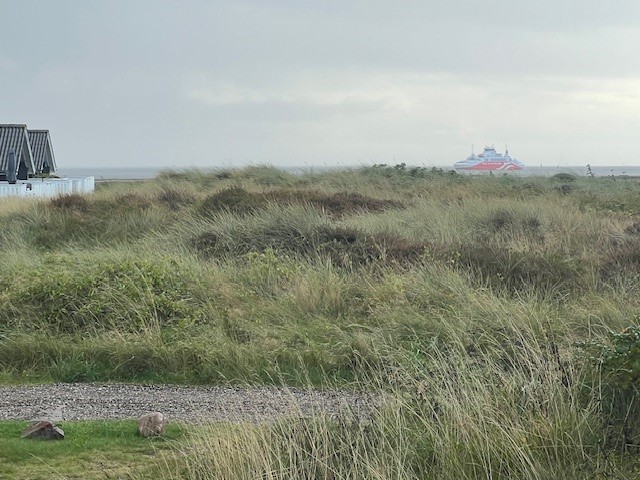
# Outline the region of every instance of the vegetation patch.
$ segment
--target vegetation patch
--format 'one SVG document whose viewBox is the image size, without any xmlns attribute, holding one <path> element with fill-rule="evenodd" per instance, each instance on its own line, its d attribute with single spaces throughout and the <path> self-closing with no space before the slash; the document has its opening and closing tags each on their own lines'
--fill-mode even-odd
<svg viewBox="0 0 640 480">
<path fill-rule="evenodd" d="M 371 167 L 364 167 L 362 170 L 365 175 L 381 175 L 387 177 L 399 177 L 418 178 L 422 179 L 429 178 L 439 178 L 446 177 L 446 178 L 463 180 L 464 176 L 452 169 L 444 169 L 436 167 L 407 166 L 405 162 L 394 165 L 380 164 L 376 164 Z"/>
<path fill-rule="evenodd" d="M 563 195 L 567 195 L 571 193 L 575 188 L 575 186 L 571 184 L 562 184 L 556 187 L 556 191 Z"/>
<path fill-rule="evenodd" d="M 267 165 L 257 165 L 248 167 L 241 170 L 237 170 L 233 172 L 233 176 L 241 180 L 248 180 L 262 187 L 277 187 L 290 186 L 298 182 L 299 178 L 297 176 L 283 170 Z"/>
<path fill-rule="evenodd" d="M 116 195 L 114 202 L 110 202 L 105 205 L 108 208 L 115 208 L 121 212 L 123 211 L 132 212 L 140 212 L 151 208 L 152 204 L 151 200 L 145 196 L 134 192 L 129 192 L 127 193 Z M 97 203 L 99 205 L 103 204 Z"/>
<path fill-rule="evenodd" d="M 89 208 L 89 203 L 86 196 L 77 194 L 69 194 L 71 195 L 66 195 L 55 197 L 49 201 L 49 204 L 52 208 L 64 211 L 68 211 L 87 212 Z"/>
<path fill-rule="evenodd" d="M 512 250 L 503 246 L 497 246 L 477 244 L 463 244 L 454 249 L 449 251 L 447 255 L 451 262 L 469 270 L 475 276 L 480 284 L 487 284 L 497 290 L 505 290 L 512 293 L 538 292 L 543 295 L 563 295 L 571 291 L 578 291 L 585 288 L 584 277 L 586 270 L 586 266 L 578 260 L 558 253 L 542 255 L 536 252 L 521 252 Z"/>
<path fill-rule="evenodd" d="M 162 191 L 157 194 L 157 201 L 167 206 L 172 210 L 179 210 L 180 208 L 194 204 L 196 200 L 195 196 L 185 190 L 172 187 L 163 186 Z"/>
<path fill-rule="evenodd" d="M 354 267 L 368 265 L 378 265 L 382 267 L 397 265 L 402 265 L 406 266 L 417 265 L 425 259 L 425 253 L 430 250 L 425 243 L 412 242 L 400 237 L 387 234 L 381 234 L 367 235 L 354 229 L 335 228 L 335 229 L 328 228 L 320 231 L 318 236 L 319 246 L 318 250 L 320 254 L 328 254 L 334 264 L 344 267 Z"/>
<path fill-rule="evenodd" d="M 13 421 L 0 421 L 0 478 L 14 479 L 65 478 L 99 479 L 112 478 L 129 478 L 139 475 L 145 476 L 150 469 L 150 465 L 156 458 L 169 451 L 171 443 L 183 437 L 186 428 L 176 424 L 169 424 L 165 436 L 150 440 L 141 437 L 137 434 L 135 421 L 99 421 L 63 422 L 58 425 L 65 431 L 65 439 L 61 441 L 45 441 L 21 439 L 20 432 L 27 426 L 29 422 Z"/>
<path fill-rule="evenodd" d="M 482 233 L 486 233 L 491 235 L 499 233 L 512 233 L 521 232 L 530 235 L 540 235 L 542 224 L 538 216 L 534 213 L 520 214 L 507 209 L 496 209 L 480 221 L 479 230 Z"/>
<path fill-rule="evenodd" d="M 636 215 L 640 214 L 640 196 L 631 194 L 631 191 L 621 191 L 614 188 L 609 191 L 605 190 L 602 193 L 591 190 L 578 196 L 578 200 L 581 207 L 593 209 L 609 213 L 612 212 L 632 215 Z"/>
<path fill-rule="evenodd" d="M 327 255 L 334 265 L 342 267 L 356 267 L 378 263 L 382 266 L 394 264 L 415 264 L 423 260 L 427 248 L 425 244 L 412 242 L 402 238 L 386 234 L 368 234 L 353 228 L 336 227 L 327 225 L 320 225 L 305 229 L 279 227 L 241 235 L 231 235 L 226 238 L 215 232 L 204 232 L 191 239 L 191 245 L 197 253 L 205 258 L 235 256 L 244 255 L 253 252 L 263 252 L 269 250 L 304 258 L 313 259 Z"/>
<path fill-rule="evenodd" d="M 308 205 L 321 210 L 326 213 L 337 216 L 367 212 L 378 212 L 389 209 L 405 207 L 402 202 L 391 200 L 381 200 L 353 192 L 341 192 L 329 194 L 314 190 L 287 190 L 281 189 L 260 193 L 250 192 L 241 187 L 231 187 L 209 196 L 203 201 L 200 207 L 200 213 L 211 216 L 223 211 L 227 211 L 237 214 L 246 214 L 257 210 L 266 208 L 270 203 L 283 206 L 300 205 Z"/>
<path fill-rule="evenodd" d="M 564 182 L 565 183 L 570 182 L 574 182 L 577 180 L 577 176 L 575 174 L 564 172 L 559 172 L 561 173 L 554 174 L 551 178 L 556 181 Z"/>
<path fill-rule="evenodd" d="M 128 243 L 141 238 L 150 231 L 171 222 L 171 215 L 167 215 L 167 210 L 158 208 L 159 203 L 155 203 L 149 195 L 135 192 L 117 193 L 111 196 L 85 197 L 78 195 L 68 195 L 55 198 L 46 203 L 44 208 L 35 205 L 21 212 L 11 223 L 11 228 L 22 233 L 25 242 L 38 249 L 48 251 L 64 248 L 70 245 L 87 246 L 110 244 L 123 242 Z"/>
<path fill-rule="evenodd" d="M 188 273 L 181 271 L 178 263 L 170 259 L 153 261 L 145 260 L 127 260 L 108 262 L 101 261 L 94 265 L 85 264 L 81 272 L 74 268 L 70 257 L 55 256 L 30 271 L 30 275 L 8 284 L 1 300 L 0 325 L 17 326 L 35 328 L 46 326 L 60 332 L 74 332 L 87 329 L 98 331 L 106 329 L 117 329 L 121 331 L 137 331 L 192 320 L 198 315 L 198 304 L 193 299 L 189 287 Z"/>
<path fill-rule="evenodd" d="M 201 214 L 210 216 L 222 212 L 226 211 L 237 214 L 245 214 L 266 206 L 266 199 L 261 195 L 249 192 L 243 188 L 238 186 L 228 188 L 206 197 L 199 208 Z"/>
<path fill-rule="evenodd" d="M 608 338 L 583 342 L 579 344 L 586 353 L 592 369 L 591 382 L 592 387 L 598 391 L 602 413 L 608 419 L 604 438 L 609 447 L 617 450 L 639 452 L 640 446 L 640 327 L 637 322 L 619 332 L 613 331 L 609 332 Z"/>
<path fill-rule="evenodd" d="M 265 193 L 265 198 L 278 204 L 286 205 L 305 204 L 310 205 L 332 215 L 338 216 L 368 212 L 380 212 L 389 209 L 398 209 L 406 206 L 402 202 L 391 200 L 384 200 L 378 199 L 354 192 L 341 192 L 329 194 L 315 190 L 277 190 Z"/>
<path fill-rule="evenodd" d="M 399 164 L 293 175 L 267 167 L 211 172 L 175 172 L 145 183 L 102 183 L 93 196 L 70 196 L 49 201 L 9 200 L 0 206 L 0 382 L 107 381 L 225 384 L 268 384 L 355 388 L 382 393 L 388 401 L 372 423 L 315 418 L 272 425 L 220 426 L 221 434 L 205 435 L 176 446 L 176 464 L 161 461 L 152 478 L 211 478 L 211 471 L 226 479 L 245 472 L 248 479 L 261 473 L 276 478 L 344 477 L 469 479 L 482 478 L 637 478 L 640 471 L 636 317 L 640 308 L 640 207 L 640 181 L 616 178 L 521 178 L 508 175 L 467 176 L 440 170 Z M 11 459 L 0 458 L 0 476 L 20 478 Z"/>
<path fill-rule="evenodd" d="M 600 274 L 605 281 L 626 276 L 630 276 L 634 278 L 640 275 L 640 236 L 633 235 L 620 241 L 616 241 L 608 252 L 604 255 L 600 264 Z"/>
</svg>

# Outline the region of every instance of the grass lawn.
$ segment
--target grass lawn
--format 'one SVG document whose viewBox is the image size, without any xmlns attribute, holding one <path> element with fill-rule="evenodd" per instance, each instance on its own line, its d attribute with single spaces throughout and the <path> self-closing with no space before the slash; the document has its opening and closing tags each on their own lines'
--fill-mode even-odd
<svg viewBox="0 0 640 480">
<path fill-rule="evenodd" d="M 168 425 L 165 438 L 148 439 L 138 436 L 135 421 L 98 421 L 62 422 L 58 424 L 65 431 L 65 439 L 60 441 L 48 441 L 21 439 L 20 432 L 30 424 L 24 421 L 2 421 L 0 425 L 0 479 L 27 479 L 31 480 L 59 478 L 70 479 L 88 479 L 99 478 L 103 479 L 128 478 L 133 474 L 140 475 L 157 457 L 159 453 L 169 448 L 170 444 L 183 434 L 184 428 L 178 425 Z"/>
</svg>

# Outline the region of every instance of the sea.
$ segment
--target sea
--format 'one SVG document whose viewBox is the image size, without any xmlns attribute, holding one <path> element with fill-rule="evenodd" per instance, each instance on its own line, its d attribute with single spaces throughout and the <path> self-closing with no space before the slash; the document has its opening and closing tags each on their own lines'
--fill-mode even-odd
<svg viewBox="0 0 640 480">
<path fill-rule="evenodd" d="M 640 166 L 589 166 L 590 170 L 585 166 L 558 166 L 554 167 L 542 166 L 529 166 L 520 171 L 502 172 L 491 172 L 495 175 L 528 176 L 544 176 L 549 177 L 559 173 L 568 173 L 578 176 L 613 177 L 619 178 L 624 177 L 640 177 Z M 82 168 L 60 168 L 58 174 L 66 176 L 94 176 L 97 181 L 122 180 L 143 180 L 155 178 L 160 172 L 169 170 L 180 171 L 190 167 L 179 168 L 175 167 L 155 168 L 94 168 L 84 167 Z M 302 174 L 312 172 L 317 173 L 334 170 L 359 168 L 364 165 L 354 165 L 352 166 L 321 166 L 317 167 L 303 166 L 296 166 L 276 167 L 293 174 Z M 446 170 L 454 170 L 451 165 L 408 165 L 407 169 L 416 166 L 430 168 L 434 167 Z M 201 171 L 214 171 L 226 169 L 229 167 L 212 167 L 208 168 L 197 168 Z M 474 172 L 473 174 L 489 175 L 488 172 Z M 470 173 L 459 171 L 459 173 Z"/>
</svg>

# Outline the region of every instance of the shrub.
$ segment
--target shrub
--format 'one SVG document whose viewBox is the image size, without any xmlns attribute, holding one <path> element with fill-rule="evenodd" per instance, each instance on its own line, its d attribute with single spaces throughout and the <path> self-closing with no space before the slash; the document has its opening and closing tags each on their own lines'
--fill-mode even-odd
<svg viewBox="0 0 640 480">
<path fill-rule="evenodd" d="M 365 211 L 377 212 L 392 208 L 400 208 L 405 205 L 400 202 L 389 200 L 382 200 L 352 192 L 341 192 L 330 194 L 314 190 L 288 190 L 280 189 L 262 193 L 250 192 L 240 187 L 232 187 L 207 197 L 200 207 L 200 212 L 205 215 L 212 215 L 226 210 L 238 214 L 245 214 L 260 209 L 266 208 L 269 203 L 283 206 L 302 205 L 308 205 L 321 210 L 326 213 L 338 216 L 357 213 Z"/>
<path fill-rule="evenodd" d="M 592 381 L 592 388 L 598 392 L 603 416 L 606 427 L 606 441 L 608 446 L 626 450 L 632 447 L 636 449 L 640 447 L 640 327 L 636 323 L 619 332 L 610 332 L 606 341 L 596 340 L 579 344 L 587 353 L 587 358 L 595 369 Z"/>
<path fill-rule="evenodd" d="M 577 178 L 574 174 L 566 172 L 561 172 L 552 176 L 552 179 L 564 182 L 574 182 Z"/>
<path fill-rule="evenodd" d="M 527 234 L 541 235 L 540 229 L 542 225 L 541 221 L 535 213 L 521 213 L 501 208 L 493 211 L 485 217 L 480 220 L 478 225 L 480 232 L 491 235 L 503 232 L 514 232 L 518 231 Z"/>
<path fill-rule="evenodd" d="M 557 253 L 520 252 L 511 250 L 504 245 L 474 244 L 467 244 L 460 245 L 455 249 L 450 249 L 446 256 L 454 263 L 468 270 L 475 275 L 479 283 L 485 283 L 498 290 L 504 290 L 513 293 L 533 290 L 543 295 L 552 294 L 563 294 L 584 288 L 583 277 L 585 266 L 576 259 Z"/>
<path fill-rule="evenodd" d="M 484 225 L 489 232 L 493 233 L 507 229 L 512 228 L 516 222 L 515 214 L 507 210 L 501 209 L 491 213 L 484 221 Z"/>
<path fill-rule="evenodd" d="M 110 243 L 115 244 L 123 242 L 129 243 L 135 239 L 139 239 L 151 231 L 164 227 L 172 220 L 166 213 L 153 208 L 153 202 L 145 195 L 132 192 L 129 193 L 90 197 L 71 196 L 55 199 L 46 204 L 46 208 L 33 208 L 24 211 L 15 217 L 15 228 L 22 230 L 25 242 L 29 245 L 45 251 L 52 251 L 72 244 L 85 246 Z"/>
<path fill-rule="evenodd" d="M 157 196 L 158 201 L 166 205 L 172 210 L 179 210 L 181 207 L 195 203 L 195 197 L 190 193 L 184 190 L 164 186 L 162 191 Z"/>
<path fill-rule="evenodd" d="M 130 192 L 122 194 L 116 196 L 110 206 L 120 211 L 126 211 L 135 212 L 145 210 L 151 207 L 152 205 L 151 201 L 147 198 L 139 193 Z"/>
<path fill-rule="evenodd" d="M 626 328 L 620 332 L 609 332 L 608 342 L 596 341 L 588 345 L 591 355 L 591 359 L 599 365 L 602 374 L 606 379 L 608 384 L 613 387 L 625 391 L 639 392 L 640 380 L 640 326 L 634 325 Z"/>
<path fill-rule="evenodd" d="M 318 217 L 308 216 L 308 223 L 302 223 L 300 218 L 285 216 L 272 218 L 268 223 L 254 226 L 251 230 L 238 226 L 229 230 L 207 231 L 196 235 L 190 239 L 189 244 L 201 257 L 206 258 L 231 256 L 236 257 L 253 252 L 261 253 L 270 250 L 280 254 L 286 254 L 309 259 L 313 259 L 319 256 L 328 256 L 336 266 L 347 267 L 355 267 L 377 263 L 381 265 L 414 264 L 422 261 L 426 248 L 425 243 L 411 242 L 401 237 L 385 234 L 369 234 L 353 228 L 335 227 Z"/>
<path fill-rule="evenodd" d="M 640 237 L 632 237 L 614 245 L 604 256 L 600 265 L 600 275 L 606 281 L 622 274 L 631 275 L 636 275 L 640 274 Z"/>
<path fill-rule="evenodd" d="M 511 188 L 515 192 L 526 192 L 529 194 L 539 195 L 543 194 L 548 190 L 544 186 L 538 183 L 530 181 L 526 181 L 520 185 L 515 185 Z"/>
<path fill-rule="evenodd" d="M 393 208 L 401 208 L 405 205 L 399 201 L 377 199 L 372 197 L 352 192 L 339 192 L 332 194 L 325 193 L 315 190 L 275 190 L 264 195 L 266 199 L 282 205 L 293 205 L 297 204 L 302 205 L 307 204 L 322 210 L 326 213 L 338 216 L 366 212 L 378 212 Z"/>
<path fill-rule="evenodd" d="M 55 209 L 58 209 L 66 211 L 73 211 L 86 212 L 89 206 L 86 197 L 78 194 L 70 194 L 53 198 L 49 201 L 49 205 Z"/>
<path fill-rule="evenodd" d="M 412 242 L 401 237 L 388 234 L 365 234 L 357 229 L 335 228 L 323 228 L 318 231 L 318 253 L 329 255 L 335 265 L 346 267 L 354 267 L 375 264 L 380 266 L 399 265 L 410 265 L 419 263 L 424 259 L 425 253 L 428 249 L 424 243 Z"/>
<path fill-rule="evenodd" d="M 556 191 L 563 195 L 567 195 L 571 193 L 575 188 L 575 186 L 570 184 L 562 184 L 556 187 Z"/>
<path fill-rule="evenodd" d="M 240 187 L 231 187 L 204 198 L 199 210 L 202 214 L 209 216 L 223 211 L 227 211 L 238 214 L 245 214 L 265 205 L 264 199 L 258 195 L 251 193 Z"/>
<path fill-rule="evenodd" d="M 88 329 L 94 331 L 114 328 L 123 331 L 138 331 L 195 319 L 200 313 L 198 302 L 193 300 L 189 287 L 188 274 L 182 270 L 175 260 L 162 258 L 153 261 L 129 259 L 99 262 L 95 265 L 75 266 L 68 256 L 52 256 L 48 261 L 21 277 L 6 289 L 4 299 L 5 304 L 0 315 L 0 324 L 20 324 L 26 327 L 47 326 L 62 332 L 74 332 Z"/>
</svg>

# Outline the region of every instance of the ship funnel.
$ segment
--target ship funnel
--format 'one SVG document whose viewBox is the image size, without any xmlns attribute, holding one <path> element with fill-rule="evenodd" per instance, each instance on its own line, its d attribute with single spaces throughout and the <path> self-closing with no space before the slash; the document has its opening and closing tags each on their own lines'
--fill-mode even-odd
<svg viewBox="0 0 640 480">
<path fill-rule="evenodd" d="M 10 148 L 8 152 L 8 162 L 7 169 L 6 178 L 9 184 L 15 184 L 17 180 L 17 168 L 15 152 L 14 148 Z"/>
</svg>

